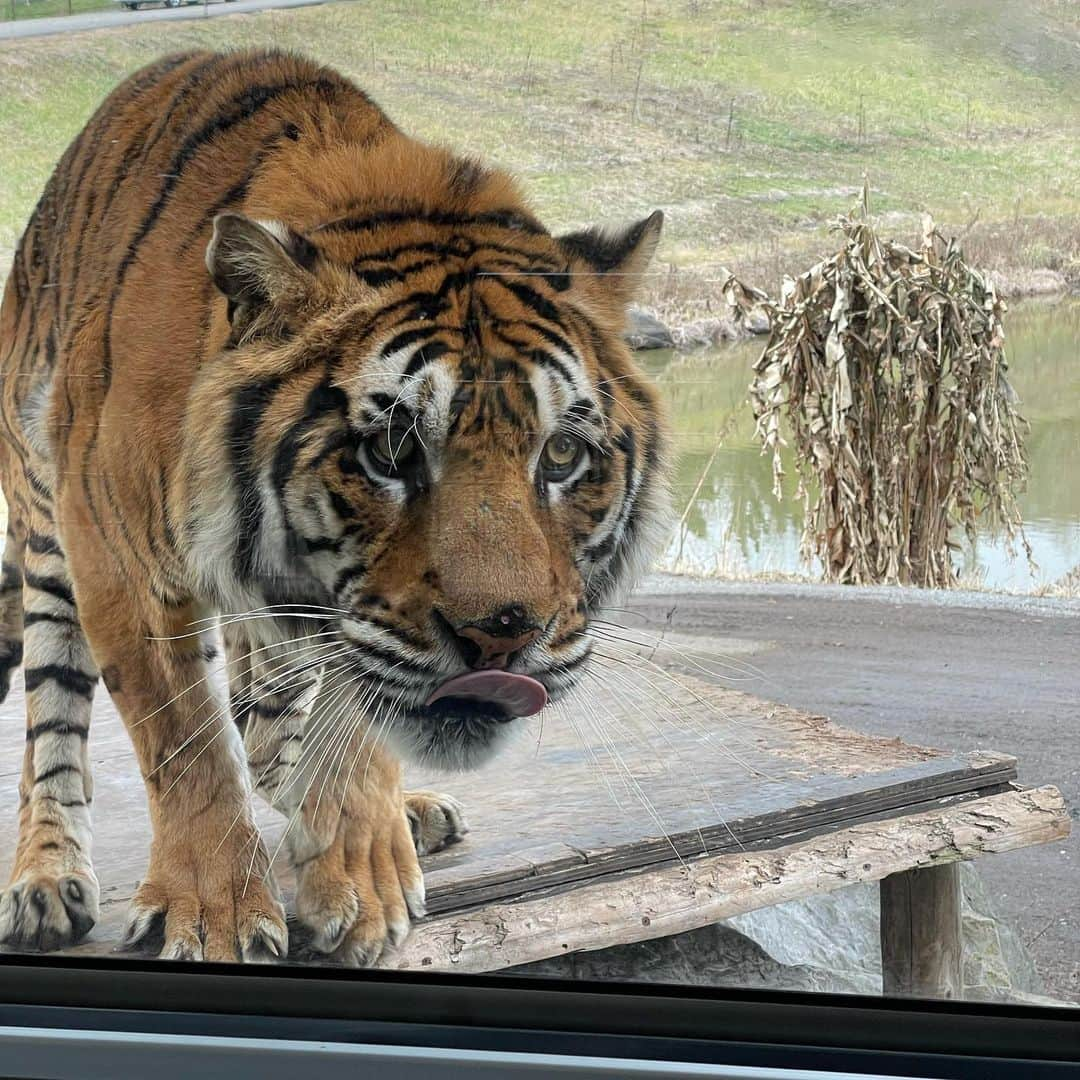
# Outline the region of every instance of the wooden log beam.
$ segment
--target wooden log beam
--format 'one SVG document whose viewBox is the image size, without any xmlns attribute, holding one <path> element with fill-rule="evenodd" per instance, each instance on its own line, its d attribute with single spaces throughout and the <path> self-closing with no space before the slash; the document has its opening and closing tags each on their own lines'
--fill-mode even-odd
<svg viewBox="0 0 1080 1080">
<path fill-rule="evenodd" d="M 771 849 L 698 858 L 682 866 L 664 866 L 582 886 L 565 893 L 492 905 L 419 923 L 401 949 L 383 959 L 381 967 L 466 972 L 490 971 L 576 951 L 595 949 L 682 933 L 752 910 L 923 867 L 935 866 L 1058 840 L 1068 835 L 1071 818 L 1059 790 L 1047 786 L 1028 790 L 1014 790 L 899 818 L 868 822 Z"/>
<path fill-rule="evenodd" d="M 962 989 L 961 952 L 961 893 L 958 864 L 954 862 L 910 870 L 885 877 L 880 884 L 880 931 L 884 995 L 926 998 L 954 998 L 960 996 Z"/>
</svg>

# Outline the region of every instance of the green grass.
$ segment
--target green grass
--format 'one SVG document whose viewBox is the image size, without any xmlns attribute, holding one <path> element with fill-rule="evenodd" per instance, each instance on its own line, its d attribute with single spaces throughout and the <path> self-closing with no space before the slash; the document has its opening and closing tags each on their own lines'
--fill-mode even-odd
<svg viewBox="0 0 1080 1080">
<path fill-rule="evenodd" d="M 0 22 L 6 21 L 77 14 L 96 11 L 117 9 L 118 5 L 112 0 L 28 0 L 0 0 Z"/>
<path fill-rule="evenodd" d="M 406 130 L 492 159 L 520 174 L 541 213 L 558 228 L 624 218 L 662 206 L 669 216 L 661 259 L 684 268 L 723 264 L 772 289 L 762 275 L 795 268 L 827 245 L 827 224 L 851 203 L 865 171 L 871 179 L 874 210 L 893 214 L 899 234 L 914 233 L 924 208 L 951 228 L 973 227 L 984 257 L 1020 263 L 1038 256 L 1080 275 L 1080 22 L 1061 0 L 955 0 L 934 6 L 913 0 L 617 0 L 596 6 L 573 0 L 397 0 L 389 4 L 349 3 L 200 22 L 138 25 L 105 32 L 22 41 L 0 46 L 0 140 L 6 165 L 0 177 L 0 256 L 10 249 L 52 165 L 100 99 L 124 75 L 159 53 L 192 46 L 278 45 L 305 50 L 353 75 Z"/>
</svg>

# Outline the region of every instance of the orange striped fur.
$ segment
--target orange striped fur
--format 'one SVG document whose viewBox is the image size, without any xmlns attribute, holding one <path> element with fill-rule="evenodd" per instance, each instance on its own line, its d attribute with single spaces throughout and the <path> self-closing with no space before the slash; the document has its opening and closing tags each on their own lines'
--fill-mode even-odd
<svg viewBox="0 0 1080 1080">
<path fill-rule="evenodd" d="M 401 790 L 401 757 L 469 768 L 494 751 L 512 725 L 501 700 L 425 702 L 440 684 L 470 669 L 500 669 L 540 681 L 552 700 L 569 693 L 589 661 L 589 618 L 645 564 L 665 523 L 666 431 L 657 397 L 621 340 L 626 305 L 659 237 L 659 214 L 620 233 L 549 234 L 506 174 L 407 137 L 349 80 L 305 59 L 273 52 L 171 55 L 132 76 L 106 100 L 57 165 L 22 237 L 0 308 L 0 478 L 11 516 L 0 588 L 0 667 L 5 685 L 23 662 L 28 720 L 15 868 L 0 901 L 0 941 L 49 949 L 79 940 L 97 919 L 99 888 L 91 863 L 89 708 L 99 673 L 130 732 L 147 790 L 154 832 L 149 867 L 132 905 L 127 938 L 134 945 L 163 935 L 163 957 L 261 960 L 286 954 L 285 918 L 248 805 L 253 787 L 289 816 L 288 851 L 298 873 L 297 912 L 316 950 L 345 963 L 372 964 L 424 909 L 419 853 L 458 839 L 467 828 L 453 799 Z M 206 681 L 218 617 L 225 641 L 230 703 L 218 702 Z"/>
</svg>

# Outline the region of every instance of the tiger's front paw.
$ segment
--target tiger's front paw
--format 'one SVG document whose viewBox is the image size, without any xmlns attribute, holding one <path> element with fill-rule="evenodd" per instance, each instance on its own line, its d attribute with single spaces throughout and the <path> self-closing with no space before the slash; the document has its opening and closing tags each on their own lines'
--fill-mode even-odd
<svg viewBox="0 0 1080 1080">
<path fill-rule="evenodd" d="M 342 815 L 330 845 L 320 852 L 305 858 L 302 850 L 293 852 L 298 881 L 296 905 L 298 918 L 310 934 L 311 949 L 345 966 L 369 967 L 375 964 L 388 946 L 396 947 L 407 937 L 411 919 L 425 915 L 424 883 L 404 806 L 399 801 L 396 812 L 385 816 L 356 818 Z"/>
<path fill-rule="evenodd" d="M 469 831 L 462 804 L 452 796 L 431 791 L 422 790 L 405 793 L 406 810 L 417 854 L 423 856 L 436 852 L 461 841 Z"/>
<path fill-rule="evenodd" d="M 236 829 L 238 836 L 215 848 L 211 833 L 184 836 L 184 830 L 172 830 L 173 839 L 155 838 L 148 871 L 131 901 L 122 947 L 156 952 L 161 959 L 223 961 L 268 962 L 286 958 L 289 940 L 283 910 L 269 872 L 267 854 L 252 824 Z"/>
<path fill-rule="evenodd" d="M 86 935 L 98 920 L 100 887 L 91 869 L 66 872 L 27 868 L 18 873 L 0 895 L 0 944 L 22 950 L 50 951 L 75 945 Z"/>
</svg>

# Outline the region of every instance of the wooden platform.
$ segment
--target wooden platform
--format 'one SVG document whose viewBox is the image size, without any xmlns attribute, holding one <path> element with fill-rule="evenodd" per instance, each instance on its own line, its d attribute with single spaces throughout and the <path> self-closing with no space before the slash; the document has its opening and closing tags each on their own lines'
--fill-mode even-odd
<svg viewBox="0 0 1080 1080">
<path fill-rule="evenodd" d="M 816 717 L 680 674 L 680 684 L 632 691 L 624 676 L 615 692 L 586 691 L 581 703 L 524 724 L 518 742 L 484 770 L 464 775 L 408 775 L 409 786 L 443 789 L 464 801 L 472 831 L 463 843 L 425 860 L 430 915 L 386 966 L 488 971 L 561 953 L 675 933 L 793 897 L 1061 837 L 1068 831 L 1068 812 L 1055 789 L 1018 792 L 1014 759 L 990 752 L 966 756 L 852 732 Z M 118 940 L 124 909 L 144 867 L 149 834 L 142 788 L 123 727 L 102 693 L 97 701 L 90 743 L 95 772 L 96 865 L 103 892 L 103 918 L 78 953 L 108 952 Z M 22 702 L 14 692 L 0 717 L 0 794 L 12 825 L 23 742 Z M 6 875 L 15 838 L 12 826 L 0 831 L 0 873 Z M 268 842 L 275 846 L 284 824 L 265 808 L 259 815 Z M 288 870 L 279 859 L 276 869 L 287 891 L 292 886 Z"/>
</svg>

